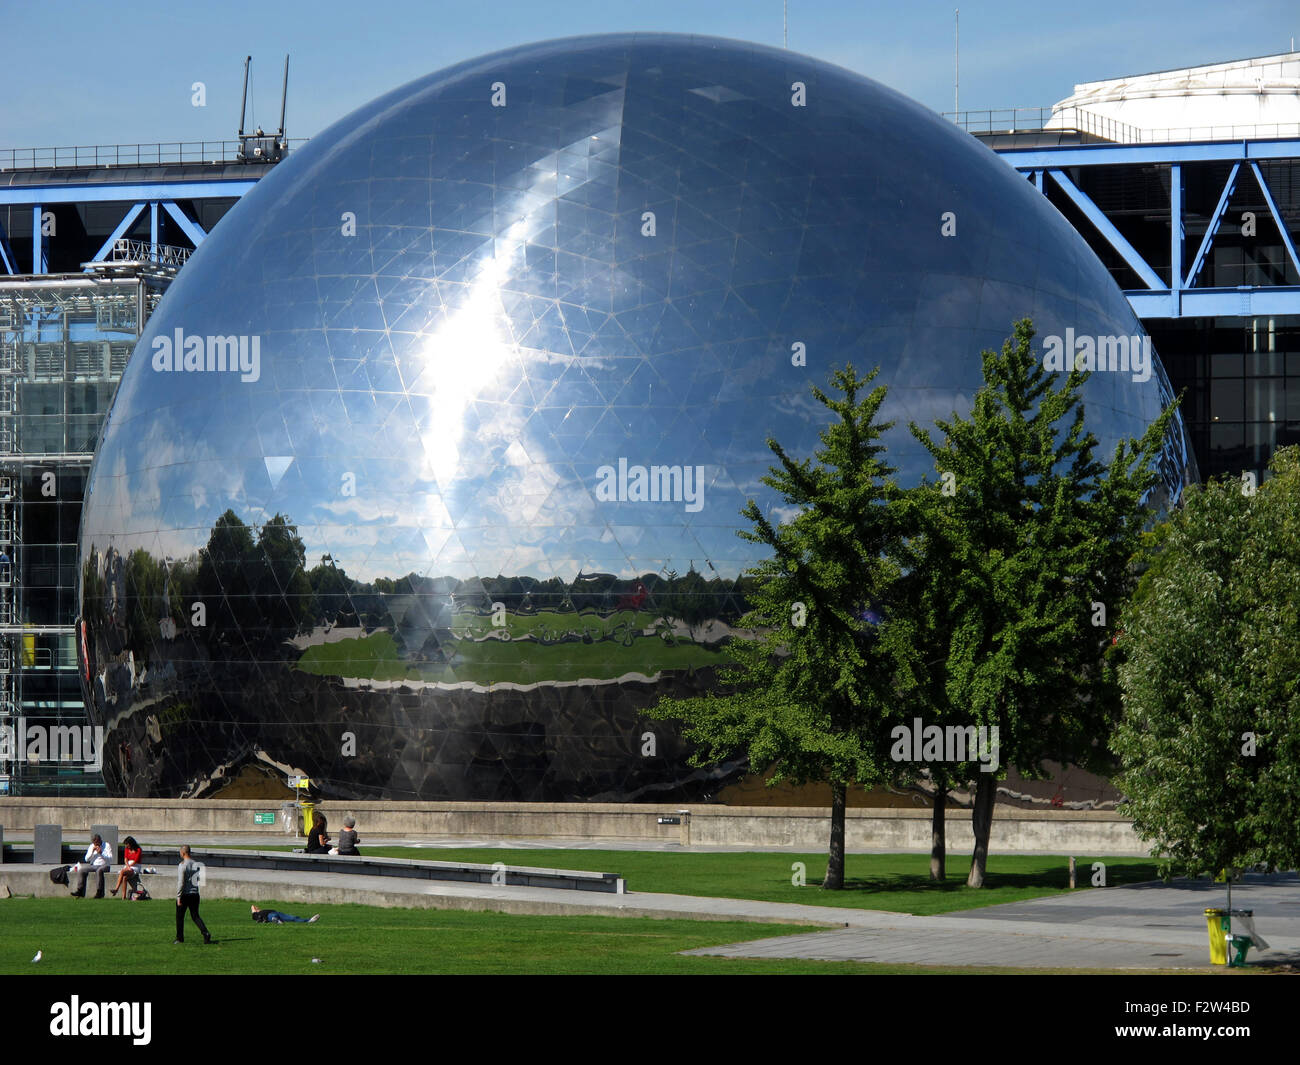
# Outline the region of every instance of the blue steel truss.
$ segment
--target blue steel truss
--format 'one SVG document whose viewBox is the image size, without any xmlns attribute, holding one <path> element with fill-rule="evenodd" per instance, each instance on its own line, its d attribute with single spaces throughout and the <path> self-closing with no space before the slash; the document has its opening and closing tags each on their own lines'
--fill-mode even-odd
<svg viewBox="0 0 1300 1065">
<path fill-rule="evenodd" d="M 7 235 L 2 224 L 0 224 L 0 264 L 8 274 L 16 274 L 16 257 L 9 243 Z"/>
<path fill-rule="evenodd" d="M 0 206 L 31 209 L 33 250 L 30 274 L 48 273 L 49 236 L 43 233 L 43 215 L 49 207 L 57 204 L 119 202 L 125 205 L 123 216 L 89 262 L 104 262 L 111 253 L 118 239 L 126 234 L 145 210 L 149 210 L 151 243 L 158 244 L 160 212 L 166 213 L 197 249 L 207 232 L 178 205 L 177 201 L 240 198 L 256 185 L 256 178 L 216 178 L 207 180 L 164 181 L 122 184 L 69 184 L 59 183 L 0 186 Z M 18 274 L 20 266 L 4 231 L 0 227 L 0 270 L 9 275 Z"/>
<path fill-rule="evenodd" d="M 1080 212 L 1145 286 L 1125 292 L 1136 313 L 1142 318 L 1163 318 L 1300 314 L 1300 286 L 1198 287 L 1198 280 L 1242 173 L 1248 169 L 1260 188 L 1291 263 L 1300 272 L 1298 245 L 1258 164 L 1261 160 L 1300 159 L 1300 139 L 1166 144 L 1097 144 L 1005 149 L 997 153 L 1045 194 L 1053 184 Z M 150 240 L 157 244 L 160 211 L 170 217 L 196 248 L 206 236 L 205 230 L 179 207 L 177 201 L 241 197 L 255 185 L 256 178 L 219 178 L 122 184 L 46 184 L 0 187 L 0 205 L 32 209 L 33 273 L 47 272 L 49 237 L 42 233 L 42 216 L 47 206 L 63 203 L 120 202 L 126 205 L 121 219 L 90 261 L 103 262 L 147 207 L 150 214 Z M 1164 164 L 1170 166 L 1171 237 L 1169 279 L 1163 278 L 1068 175 L 1067 170 L 1103 166 Z M 1182 165 L 1208 162 L 1231 162 L 1231 169 L 1206 232 L 1188 266 L 1186 252 Z M 20 267 L 4 232 L 0 228 L 0 271 L 16 274 Z"/>
<path fill-rule="evenodd" d="M 1292 265 L 1300 272 L 1296 241 L 1259 166 L 1260 160 L 1300 159 L 1300 139 L 1275 140 L 1165 144 L 1100 144 L 1000 149 L 997 153 L 1019 172 L 1033 179 L 1034 186 L 1046 194 L 1049 181 L 1067 197 L 1146 287 L 1124 291 L 1135 312 L 1143 319 L 1221 316 L 1300 315 L 1300 286 L 1197 287 L 1198 278 L 1215 241 L 1243 168 L 1248 168 L 1259 186 Z M 1065 170 L 1105 166 L 1167 164 L 1170 169 L 1170 275 L 1167 281 L 1138 252 L 1090 197 L 1078 187 Z M 1190 265 L 1184 271 L 1186 222 L 1182 167 L 1188 163 L 1225 162 L 1233 164 L 1203 238 Z"/>
</svg>

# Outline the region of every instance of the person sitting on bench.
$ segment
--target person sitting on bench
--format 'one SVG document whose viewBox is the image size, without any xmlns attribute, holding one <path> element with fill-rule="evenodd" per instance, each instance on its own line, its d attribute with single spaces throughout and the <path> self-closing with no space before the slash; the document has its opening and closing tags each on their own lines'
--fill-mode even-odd
<svg viewBox="0 0 1300 1065">
<path fill-rule="evenodd" d="M 355 818 L 347 817 L 343 821 L 344 827 L 339 836 L 336 853 L 340 855 L 351 856 L 361 856 L 356 846 L 359 841 L 359 836 L 355 829 Z"/>
<path fill-rule="evenodd" d="M 327 820 L 325 816 L 319 813 L 315 813 L 312 825 L 308 835 L 307 845 L 305 849 L 306 853 L 313 853 L 328 854 L 330 849 L 330 838 L 327 834 Z"/>
<path fill-rule="evenodd" d="M 140 882 L 140 871 L 139 867 L 142 851 L 139 845 L 132 836 L 126 836 L 123 842 L 123 857 L 124 863 L 119 873 L 116 884 L 111 894 L 115 896 L 121 891 L 124 901 L 129 900 L 131 896 L 138 887 Z"/>
<path fill-rule="evenodd" d="M 112 849 L 109 844 L 104 841 L 99 834 L 95 834 L 82 862 L 73 867 L 78 876 L 76 888 L 70 894 L 75 897 L 85 897 L 87 877 L 92 871 L 96 877 L 96 889 L 95 898 L 104 898 L 105 875 L 111 867 Z"/>
</svg>

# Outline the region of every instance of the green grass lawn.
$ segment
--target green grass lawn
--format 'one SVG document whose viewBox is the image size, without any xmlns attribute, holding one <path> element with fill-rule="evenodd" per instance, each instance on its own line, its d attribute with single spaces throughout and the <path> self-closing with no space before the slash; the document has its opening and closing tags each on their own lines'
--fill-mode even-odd
<svg viewBox="0 0 1300 1065">
<path fill-rule="evenodd" d="M 502 627 L 514 638 L 527 634 L 532 634 L 547 639 L 557 639 L 568 633 L 584 633 L 597 640 L 625 627 L 640 630 L 655 627 L 661 620 L 660 616 L 644 611 L 626 609 L 603 616 L 591 610 L 581 612 L 544 610 L 533 614 L 506 613 L 504 626 L 493 626 L 491 615 L 465 613 L 455 615 L 451 627 L 458 637 L 479 638 L 498 633 Z"/>
<path fill-rule="evenodd" d="M 682 950 L 812 931 L 809 926 L 622 917 L 551 917 L 441 910 L 385 909 L 354 905 L 321 905 L 322 920 L 314 925 L 263 926 L 251 921 L 247 902 L 208 899 L 203 904 L 204 917 L 219 942 L 205 948 L 189 924 L 186 944 L 172 945 L 174 902 L 168 898 L 128 905 L 117 900 L 0 898 L 0 973 L 113 974 L 131 972 L 162 974 L 348 974 L 439 973 L 630 974 L 980 973 L 1048 971 L 679 956 Z M 949 859 L 947 883 L 930 884 L 926 854 L 848 855 L 846 891 L 828 892 L 818 886 L 826 865 L 823 854 L 699 853 L 575 850 L 366 847 L 367 855 L 610 871 L 626 876 L 634 891 L 703 895 L 934 914 L 1068 892 L 1065 857 L 992 856 L 987 888 L 976 891 L 963 886 L 969 859 Z M 1108 886 L 1154 879 L 1154 863 L 1140 858 L 1106 859 Z M 310 917 L 313 907 L 258 898 L 258 904 Z M 791 884 L 791 864 L 806 863 L 807 887 Z M 1091 860 L 1080 857 L 1080 883 L 1088 884 Z M 30 962 L 38 949 L 44 953 L 40 964 Z"/>
<path fill-rule="evenodd" d="M 31 975 L 223 974 L 312 975 L 341 974 L 794 974 L 943 972 L 969 973 L 977 970 L 808 961 L 682 957 L 682 950 L 814 930 L 800 926 L 610 917 L 545 917 L 441 910 L 385 909 L 354 905 L 322 905 L 320 922 L 310 925 L 264 925 L 252 923 L 246 902 L 211 899 L 203 901 L 200 912 L 217 942 L 205 947 L 187 917 L 186 943 L 174 946 L 174 901 L 168 898 L 138 903 L 104 900 L 12 898 L 0 900 L 0 973 Z M 302 905 L 258 899 L 259 905 L 307 916 L 316 911 Z M 31 962 L 39 949 L 43 960 Z"/>
<path fill-rule="evenodd" d="M 365 847 L 365 855 L 436 861 L 462 861 L 617 873 L 626 878 L 629 891 L 746 899 L 930 915 L 1068 893 L 1068 857 L 1056 856 L 990 855 L 985 889 L 970 889 L 964 885 L 971 864 L 968 857 L 948 857 L 946 882 L 935 884 L 928 880 L 928 854 L 849 854 L 846 859 L 846 889 L 832 892 L 819 887 L 827 869 L 825 853 L 688 853 L 668 851 L 605 851 L 601 850 Z M 1156 864 L 1150 859 L 1125 857 L 1100 859 L 1078 856 L 1077 892 L 1091 890 L 1091 863 L 1104 861 L 1107 887 L 1156 880 Z M 794 862 L 806 864 L 806 886 L 798 887 L 792 883 Z"/>
</svg>

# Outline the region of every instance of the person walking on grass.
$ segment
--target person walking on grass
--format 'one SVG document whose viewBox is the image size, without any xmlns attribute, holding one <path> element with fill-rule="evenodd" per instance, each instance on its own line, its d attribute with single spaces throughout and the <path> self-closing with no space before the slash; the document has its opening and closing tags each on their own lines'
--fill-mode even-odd
<svg viewBox="0 0 1300 1065">
<path fill-rule="evenodd" d="M 180 848 L 181 861 L 178 866 L 178 883 L 176 917 L 176 932 L 174 944 L 184 943 L 184 918 L 187 911 L 203 936 L 204 945 L 214 942 L 199 914 L 200 893 L 199 888 L 202 877 L 202 867 L 192 859 L 190 847 L 186 844 Z"/>
</svg>

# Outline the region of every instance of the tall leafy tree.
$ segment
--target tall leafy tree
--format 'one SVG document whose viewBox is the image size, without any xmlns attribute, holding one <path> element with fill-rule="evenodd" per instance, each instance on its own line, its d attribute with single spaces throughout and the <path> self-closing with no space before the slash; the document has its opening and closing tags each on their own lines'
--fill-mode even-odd
<svg viewBox="0 0 1300 1065">
<path fill-rule="evenodd" d="M 1044 759 L 1087 763 L 1105 752 L 1096 739 L 1105 736 L 1119 713 L 1112 673 L 1104 657 L 1107 631 L 1133 580 L 1130 562 L 1150 513 L 1143 501 L 1159 481 L 1154 465 L 1173 414 L 1172 406 L 1153 422 L 1141 440 L 1121 441 L 1108 467 L 1093 457 L 1097 439 L 1086 429 L 1079 389 L 1088 375 L 1076 367 L 1063 377 L 1046 371 L 1032 349 L 1033 325 L 1027 318 L 1016 323 L 1001 352 L 982 352 L 983 383 L 969 417 L 936 421 L 941 440 L 913 423 L 909 429 L 934 458 L 939 480 L 918 490 L 923 521 L 915 567 L 929 587 L 925 602 L 944 605 L 919 622 L 939 648 L 944 695 L 935 712 L 946 720 L 998 730 L 1001 765 L 1012 762 L 1026 775 L 1040 774 Z M 968 885 L 984 885 L 996 785 L 995 774 L 978 772 L 972 818 L 975 845 Z"/>
<path fill-rule="evenodd" d="M 284 516 L 278 513 L 259 528 L 257 542 L 261 557 L 256 574 L 255 593 L 269 637 L 277 639 L 311 627 L 313 593 L 305 566 L 305 546 L 297 528 Z"/>
<path fill-rule="evenodd" d="M 230 641 L 243 631 L 250 631 L 256 623 L 257 615 L 253 592 L 259 563 L 252 530 L 229 508 L 214 523 L 206 547 L 201 549 L 196 586 L 199 595 L 208 607 L 208 623 L 216 639 Z"/>
<path fill-rule="evenodd" d="M 1151 564 L 1123 620 L 1121 680 L 1125 715 L 1111 741 L 1124 766 L 1119 782 L 1136 829 L 1162 857 L 1162 872 L 1194 875 L 1261 863 L 1293 869 L 1300 859 L 1300 593 L 1300 449 L 1286 448 L 1274 454 L 1271 477 L 1254 493 L 1240 481 L 1225 479 L 1192 489 L 1152 543 Z"/>
<path fill-rule="evenodd" d="M 813 458 L 794 458 L 774 439 L 767 442 L 778 462 L 762 480 L 796 511 L 792 519 L 774 526 L 752 499 L 741 513 L 753 526 L 739 533 L 745 540 L 768 547 L 772 554 L 750 574 L 756 579 L 742 626 L 761 630 L 756 640 L 731 640 L 727 650 L 735 664 L 722 670 L 722 688 L 693 699 L 661 699 L 650 716 L 684 720 L 687 737 L 700 745 L 694 763 L 709 764 L 745 749 L 755 773 L 773 767 L 771 782 L 830 783 L 832 807 L 825 889 L 843 887 L 845 810 L 848 786 L 888 779 L 900 770 L 889 760 L 887 719 L 893 703 L 890 668 L 872 625 L 863 620 L 867 607 L 884 597 L 898 570 L 891 559 L 901 535 L 898 492 L 877 440 L 891 425 L 875 422 L 887 389 L 870 386 L 878 371 L 861 378 L 851 365 L 832 374 L 833 397 L 814 387 L 811 394 L 834 416 Z"/>
<path fill-rule="evenodd" d="M 902 575 L 895 585 L 888 608 L 889 619 L 882 632 L 882 643 L 893 664 L 898 713 L 906 720 L 944 728 L 965 725 L 968 716 L 947 699 L 947 634 L 951 631 L 952 607 L 949 576 L 956 567 L 946 553 L 954 539 L 925 531 L 952 515 L 946 507 L 933 507 L 934 495 L 925 485 L 905 493 L 905 527 L 909 534 L 900 551 Z M 960 764 L 930 763 L 924 768 L 933 792 L 930 873 L 931 881 L 946 880 L 946 814 L 949 791 L 975 778 L 979 766 L 969 761 Z"/>
</svg>

